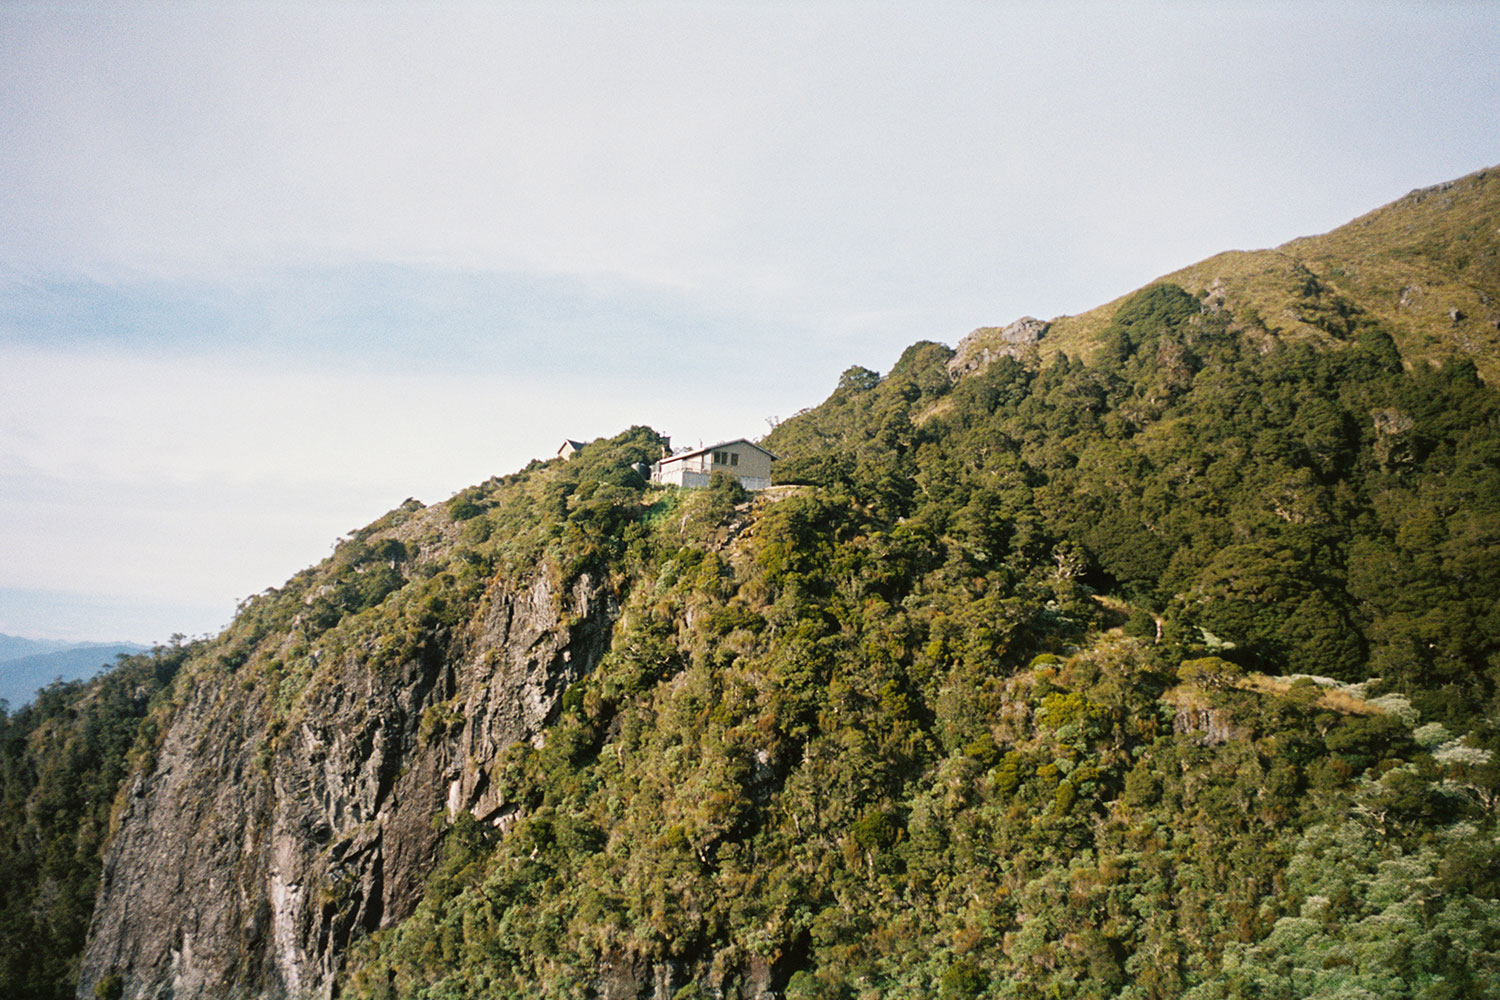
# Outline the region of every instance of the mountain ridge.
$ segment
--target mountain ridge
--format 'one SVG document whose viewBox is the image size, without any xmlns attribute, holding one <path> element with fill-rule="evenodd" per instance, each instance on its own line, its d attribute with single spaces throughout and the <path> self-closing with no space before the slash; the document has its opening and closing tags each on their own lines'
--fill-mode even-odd
<svg viewBox="0 0 1500 1000">
<path fill-rule="evenodd" d="M 83 680 L 109 665 L 119 656 L 144 652 L 147 647 L 134 643 L 89 642 L 79 643 L 55 642 L 37 643 L 33 640 L 22 640 L 29 645 L 9 647 L 15 649 L 35 649 L 39 644 L 44 651 L 25 653 L 0 659 L 0 700 L 6 700 L 13 711 L 31 701 L 42 687 L 54 681 Z"/>
<path fill-rule="evenodd" d="M 1290 341 L 1307 339 L 1328 348 L 1339 341 L 1328 330 L 1330 311 L 1341 323 L 1349 318 L 1349 307 L 1387 327 L 1407 363 L 1439 363 L 1446 357 L 1469 357 L 1490 385 L 1500 378 L 1500 232 L 1500 168 L 1488 167 L 1452 181 L 1414 190 L 1325 234 L 1295 238 L 1272 249 L 1226 251 L 1164 275 L 1151 283 L 1175 283 L 1238 314 L 1253 310 L 1245 325 Z M 1091 358 L 1098 333 L 1129 294 L 1079 314 L 1055 317 L 1039 346 L 1044 356 L 1061 350 Z M 1317 291 L 1301 295 L 1310 280 Z M 1444 247 L 1461 247 L 1463 252 L 1447 253 Z"/>
</svg>

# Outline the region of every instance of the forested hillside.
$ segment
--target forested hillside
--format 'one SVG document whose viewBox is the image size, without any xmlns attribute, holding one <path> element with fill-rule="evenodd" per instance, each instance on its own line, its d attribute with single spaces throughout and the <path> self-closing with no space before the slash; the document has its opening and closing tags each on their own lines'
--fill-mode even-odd
<svg viewBox="0 0 1500 1000">
<path fill-rule="evenodd" d="M 35 701 L 11 715 L 0 714 L 0 994 L 17 998 L 70 997 L 99 883 L 100 855 L 111 831 L 111 809 L 122 781 L 140 760 L 137 745 L 150 746 L 156 721 L 143 723 L 153 706 L 160 709 L 166 689 L 193 648 L 175 645 L 132 656 L 122 654 L 113 670 L 90 682 L 56 682 L 41 691 Z"/>
<path fill-rule="evenodd" d="M 729 479 L 697 492 L 651 486 L 631 466 L 658 453 L 663 439 L 642 427 L 424 507 L 412 502 L 343 540 L 329 560 L 247 603 L 222 637 L 137 658 L 89 685 L 59 687 L 3 724 L 6 874 L 3 993 L 67 996 L 93 905 L 80 996 L 602 997 L 1461 998 L 1500 994 L 1500 394 L 1478 374 L 1491 360 L 1471 344 L 1427 344 L 1358 296 L 1308 282 L 1287 291 L 1286 307 L 1339 313 L 1307 337 L 1205 279 L 1149 285 L 1083 326 L 1059 321 L 1035 343 L 1001 344 L 977 366 L 937 343 L 914 344 L 886 374 L 850 367 L 827 401 L 779 425 L 763 443 L 780 457 L 773 490 L 750 496 Z M 30 953 L 40 940 L 57 941 L 46 966 Z"/>
<path fill-rule="evenodd" d="M 701 496 L 624 492 L 617 502 L 640 513 L 614 645 L 539 747 L 519 747 L 496 767 L 517 812 L 503 833 L 462 822 L 417 914 L 357 950 L 348 985 L 359 996 L 554 995 L 730 995 L 1179 996 L 1479 996 L 1500 988 L 1500 857 L 1493 833 L 1496 588 L 1500 571 L 1500 400 L 1464 362 L 1404 371 L 1388 333 L 1369 323 L 1336 350 L 1255 347 L 1229 316 L 1173 285 L 1154 285 L 1121 306 L 1095 362 L 1001 360 L 951 386 L 942 345 L 915 345 L 885 377 L 851 368 L 827 403 L 779 427 L 767 441 L 792 485 L 752 502 L 727 485 Z"/>
</svg>

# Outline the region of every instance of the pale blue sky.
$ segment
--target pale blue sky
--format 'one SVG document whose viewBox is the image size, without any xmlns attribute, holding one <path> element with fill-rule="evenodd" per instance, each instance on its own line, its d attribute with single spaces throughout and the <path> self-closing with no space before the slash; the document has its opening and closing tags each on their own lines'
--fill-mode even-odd
<svg viewBox="0 0 1500 1000">
<path fill-rule="evenodd" d="M 0 633 L 148 641 L 218 629 L 237 602 L 325 555 L 334 538 L 414 495 L 428 502 L 552 452 L 563 437 L 594 437 L 646 422 L 684 442 L 761 434 L 769 417 L 818 402 L 850 363 L 885 370 L 913 340 L 956 341 L 975 326 L 1084 310 L 1221 249 L 1262 247 L 1330 228 L 1412 189 L 1500 163 L 1500 8 L 1492 4 L 1223 4 L 286 4 L 3 5 L 0 23 Z"/>
</svg>

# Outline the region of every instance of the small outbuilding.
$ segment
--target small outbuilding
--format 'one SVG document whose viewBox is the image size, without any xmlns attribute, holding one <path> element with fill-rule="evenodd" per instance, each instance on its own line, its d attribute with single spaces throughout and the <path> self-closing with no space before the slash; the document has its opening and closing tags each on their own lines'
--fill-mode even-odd
<svg viewBox="0 0 1500 1000">
<path fill-rule="evenodd" d="M 558 451 L 556 457 L 561 458 L 570 459 L 579 452 L 581 451 L 584 445 L 580 442 L 568 439 L 563 442 Z"/>
<path fill-rule="evenodd" d="M 771 484 L 771 471 L 775 456 L 765 449 L 745 439 L 739 439 L 664 457 L 653 465 L 651 478 L 654 482 L 682 487 L 699 488 L 708 486 L 713 472 L 725 472 L 735 476 L 746 490 L 755 491 L 767 489 Z"/>
</svg>

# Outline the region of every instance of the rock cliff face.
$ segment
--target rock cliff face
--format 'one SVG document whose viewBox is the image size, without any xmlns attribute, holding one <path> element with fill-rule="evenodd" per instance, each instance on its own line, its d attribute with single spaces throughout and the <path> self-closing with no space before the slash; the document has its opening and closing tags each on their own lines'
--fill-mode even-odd
<svg viewBox="0 0 1500 1000">
<path fill-rule="evenodd" d="M 96 984 L 118 975 L 125 998 L 328 997 L 349 940 L 410 913 L 435 857 L 440 834 L 432 819 L 441 811 L 469 810 L 482 820 L 502 822 L 507 806 L 488 782 L 488 763 L 513 742 L 534 739 L 553 714 L 567 685 L 594 667 L 606 648 L 617 609 L 611 594 L 585 574 L 562 593 L 543 570 L 527 582 L 493 584 L 466 625 L 434 629 L 392 663 L 352 650 L 322 659 L 290 711 L 277 711 L 278 692 L 230 677 L 196 684 L 184 695 L 150 767 L 134 778 L 105 862 L 102 885 L 80 978 L 79 997 L 94 998 Z"/>
<path fill-rule="evenodd" d="M 1050 323 L 1030 317 L 1024 317 L 1004 327 L 982 327 L 973 331 L 960 341 L 948 365 L 949 377 L 954 380 L 983 370 L 1000 357 L 1022 357 L 1027 348 L 1039 342 L 1049 329 Z"/>
<path fill-rule="evenodd" d="M 1180 706 L 1173 718 L 1173 732 L 1179 734 L 1197 733 L 1199 742 L 1206 746 L 1219 746 L 1235 741 L 1247 740 L 1250 735 L 1243 727 L 1235 725 L 1231 714 L 1221 709 L 1191 706 Z"/>
</svg>

